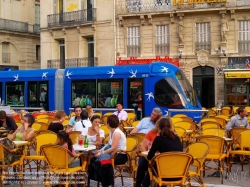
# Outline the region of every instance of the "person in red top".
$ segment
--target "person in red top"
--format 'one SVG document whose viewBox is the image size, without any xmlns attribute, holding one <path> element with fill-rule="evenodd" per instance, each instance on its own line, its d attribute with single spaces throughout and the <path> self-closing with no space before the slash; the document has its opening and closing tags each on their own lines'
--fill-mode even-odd
<svg viewBox="0 0 250 187">
<path fill-rule="evenodd" d="M 155 127 L 146 134 L 144 139 L 141 145 L 140 150 L 143 151 L 148 151 L 151 147 L 152 143 L 156 137 L 157 136 L 159 135 L 158 120 L 155 125 Z M 141 156 L 139 159 L 137 171 L 136 183 L 136 187 L 141 187 L 141 184 L 145 176 L 146 171 L 148 170 L 148 162 L 145 157 Z"/>
</svg>

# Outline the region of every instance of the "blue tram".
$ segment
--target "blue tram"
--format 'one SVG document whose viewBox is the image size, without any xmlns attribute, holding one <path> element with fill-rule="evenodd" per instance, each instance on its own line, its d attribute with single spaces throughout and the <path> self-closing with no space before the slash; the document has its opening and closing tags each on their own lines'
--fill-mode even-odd
<svg viewBox="0 0 250 187">
<path fill-rule="evenodd" d="M 182 71 L 177 67 L 169 63 L 156 63 L 141 65 L 113 66 L 86 67 L 70 68 L 66 68 L 64 73 L 65 77 L 64 84 L 64 110 L 67 111 L 76 104 L 80 104 L 81 106 L 90 105 L 94 108 L 101 108 L 105 107 L 115 108 L 117 102 L 122 102 L 125 108 L 134 108 L 137 115 L 137 119 L 150 115 L 154 107 L 159 107 L 163 110 L 163 115 L 167 115 L 168 109 L 201 109 L 201 106 L 191 85 Z M 201 119 L 201 113 L 189 113 L 188 115 L 198 121 Z"/>
<path fill-rule="evenodd" d="M 113 66 L 86 67 L 68 68 L 64 70 L 56 69 L 23 70 L 13 71 L 4 71 L 0 72 L 0 98 L 8 105 L 12 107 L 43 107 L 48 111 L 64 109 L 69 114 L 69 109 L 77 105 L 85 106 L 90 105 L 94 108 L 115 108 L 118 102 L 122 102 L 125 108 L 134 108 L 139 119 L 145 116 L 150 116 L 151 112 L 154 107 L 159 107 L 163 110 L 163 115 L 167 115 L 168 109 L 201 109 L 201 106 L 191 85 L 182 71 L 177 67 L 169 63 L 164 63 L 156 62 L 151 64 L 139 65 Z M 201 113 L 189 113 L 188 116 L 192 117 L 196 121 L 201 120 Z"/>
</svg>

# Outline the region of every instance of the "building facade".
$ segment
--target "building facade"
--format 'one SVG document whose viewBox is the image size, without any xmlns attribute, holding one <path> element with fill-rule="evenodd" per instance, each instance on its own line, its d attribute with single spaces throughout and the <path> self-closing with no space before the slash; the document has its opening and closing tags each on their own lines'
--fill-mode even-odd
<svg viewBox="0 0 250 187">
<path fill-rule="evenodd" d="M 40 68 L 40 37 L 39 33 L 40 25 L 40 0 L 9 0 L 5 1 L 1 1 L 0 4 L 0 66 L 0 70 L 19 69 L 27 69 Z"/>
<path fill-rule="evenodd" d="M 118 0 L 115 5 L 116 11 L 116 21 L 117 27 L 116 44 L 116 56 L 125 59 L 130 57 L 145 58 L 167 55 L 179 59 L 180 68 L 183 70 L 193 86 L 201 102 L 204 107 L 212 107 L 221 102 L 224 105 L 249 105 L 249 76 L 243 76 L 249 72 L 248 67 L 250 52 L 250 0 Z"/>
<path fill-rule="evenodd" d="M 114 38 L 116 30 L 114 22 L 115 13 L 114 10 L 114 2 L 109 0 L 43 0 L 41 3 L 41 55 L 42 53 L 41 64 L 41 68 L 59 68 L 83 66 L 97 66 L 114 64 L 115 60 L 114 50 L 115 42 Z"/>
</svg>

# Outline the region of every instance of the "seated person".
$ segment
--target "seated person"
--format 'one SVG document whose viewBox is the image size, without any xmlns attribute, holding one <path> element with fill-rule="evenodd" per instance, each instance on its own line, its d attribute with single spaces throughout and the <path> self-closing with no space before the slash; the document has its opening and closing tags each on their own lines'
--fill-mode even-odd
<svg viewBox="0 0 250 187">
<path fill-rule="evenodd" d="M 179 137 L 174 133 L 173 128 L 170 122 L 169 118 L 164 117 L 158 120 L 160 121 L 158 123 L 159 127 L 159 136 L 156 136 L 156 137 L 153 142 L 151 149 L 150 149 L 148 154 L 147 159 L 150 160 L 154 157 L 157 152 L 162 153 L 166 152 L 177 151 L 182 152 L 183 150 L 182 144 Z M 137 184 L 137 186 L 149 187 L 150 185 L 150 178 L 148 173 L 147 173 L 144 178 L 141 184 Z"/>
<path fill-rule="evenodd" d="M 111 101 L 112 95 L 110 94 L 106 95 L 108 96 L 104 96 L 104 100 L 106 101 L 102 102 L 104 101 L 100 101 L 101 105 L 104 107 L 111 107 Z"/>
<path fill-rule="evenodd" d="M 128 117 L 128 116 L 127 112 L 123 110 L 123 106 L 121 102 L 120 104 L 119 101 L 116 105 L 117 111 L 116 110 L 113 114 L 117 116 L 120 122 L 122 120 L 126 121 Z"/>
<path fill-rule="evenodd" d="M 92 125 L 93 126 L 83 129 L 87 131 L 84 134 L 85 137 L 87 134 L 88 141 L 90 145 L 94 145 L 98 146 L 103 144 L 102 143 L 104 138 L 104 132 L 103 130 L 99 128 L 101 119 L 100 120 L 100 116 L 96 115 L 92 116 L 90 120 L 92 124 Z"/>
<path fill-rule="evenodd" d="M 52 121 L 49 125 L 48 130 L 53 131 L 53 132 L 58 133 L 58 132 L 63 130 L 64 128 L 63 124 L 61 123 L 65 120 L 66 114 L 64 111 L 60 110 L 58 110 L 55 115 L 54 120 L 55 121 Z"/>
<path fill-rule="evenodd" d="M 100 163 L 95 160 L 98 159 L 103 156 L 105 159 L 109 155 L 111 156 L 112 153 L 117 150 L 126 150 L 126 138 L 124 134 L 119 128 L 119 120 L 117 116 L 116 115 L 112 115 L 108 117 L 107 121 L 107 125 L 110 130 L 109 140 L 108 145 L 105 145 L 102 149 L 97 151 L 94 158 L 92 159 L 90 164 L 88 168 L 89 176 L 90 179 L 97 180 L 101 182 L 102 186 L 106 186 L 113 185 L 114 183 L 114 173 L 113 168 L 111 164 L 106 164 L 103 168 Z M 114 163 L 116 165 L 123 164 L 127 162 L 127 158 L 126 154 L 121 153 L 116 156 Z"/>
<path fill-rule="evenodd" d="M 72 129 L 72 131 L 79 131 L 83 132 L 81 134 L 81 136 L 84 136 L 86 133 L 86 129 L 89 129 L 87 128 L 92 126 L 92 125 L 90 121 L 89 122 L 88 113 L 84 110 L 82 110 L 80 114 L 80 119 L 81 117 L 80 121 L 77 121 Z"/>
<path fill-rule="evenodd" d="M 143 118 L 136 127 L 132 130 L 130 134 L 135 133 L 145 133 L 145 134 L 149 132 L 149 131 L 155 127 L 155 124 L 160 117 L 162 116 L 162 112 L 160 108 L 154 108 L 151 114 L 150 118 Z"/>
<path fill-rule="evenodd" d="M 0 113 L 0 128 L 2 127 L 8 130 L 16 130 L 17 128 L 17 126 L 13 118 L 8 116 L 7 116 L 5 111 L 1 110 Z"/>
<path fill-rule="evenodd" d="M 34 135 L 35 134 L 35 130 L 32 127 L 33 123 L 35 122 L 35 118 L 30 114 L 25 114 L 22 119 L 22 126 L 18 127 L 16 131 L 12 134 L 12 138 L 10 139 L 13 139 L 17 141 L 23 141 L 21 140 L 27 141 L 31 139 Z"/>
<path fill-rule="evenodd" d="M 59 133 L 58 131 L 57 138 L 57 145 L 58 145 L 62 146 L 66 148 L 70 151 L 71 151 L 74 156 L 76 154 L 74 148 L 73 150 L 73 145 L 71 139 L 69 137 L 68 133 L 67 133 L 64 131 L 60 131 Z M 68 159 L 69 167 L 71 168 L 75 167 L 80 166 L 80 160 L 77 158 L 76 160 L 74 157 L 70 157 L 69 155 L 69 161 Z"/>
<path fill-rule="evenodd" d="M 88 114 L 88 119 L 89 119 L 93 116 L 94 112 L 92 106 L 90 105 L 86 105 L 85 110 Z"/>
</svg>

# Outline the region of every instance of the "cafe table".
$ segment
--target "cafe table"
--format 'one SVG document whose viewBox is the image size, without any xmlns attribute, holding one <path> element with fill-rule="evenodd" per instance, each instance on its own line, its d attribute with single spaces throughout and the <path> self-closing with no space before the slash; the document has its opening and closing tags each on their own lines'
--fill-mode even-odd
<svg viewBox="0 0 250 187">
<path fill-rule="evenodd" d="M 93 150 L 96 150 L 96 146 L 94 145 L 88 145 L 87 149 L 86 147 L 85 149 L 84 145 L 82 145 L 74 144 L 73 147 L 75 151 L 83 152 L 82 151 L 88 152 L 87 157 L 87 164 L 91 163 L 90 162 L 91 155 Z"/>
<path fill-rule="evenodd" d="M 17 147 L 19 147 L 24 146 L 29 144 L 29 142 L 27 141 L 13 141 Z"/>
</svg>

